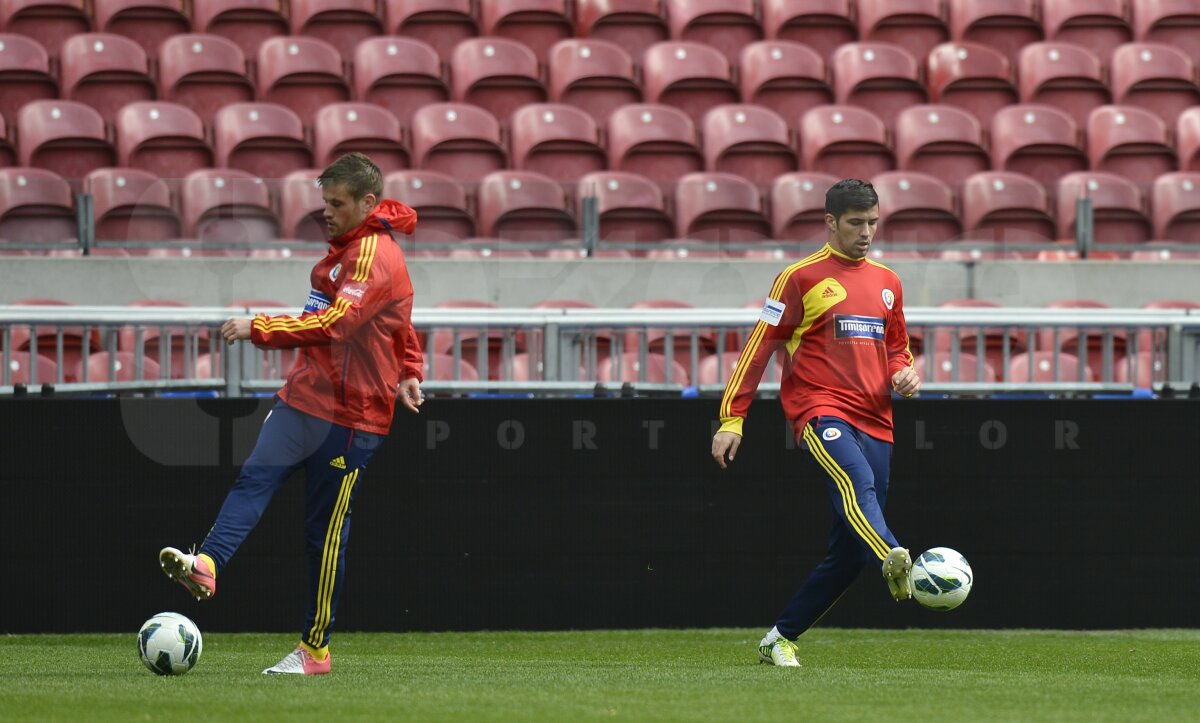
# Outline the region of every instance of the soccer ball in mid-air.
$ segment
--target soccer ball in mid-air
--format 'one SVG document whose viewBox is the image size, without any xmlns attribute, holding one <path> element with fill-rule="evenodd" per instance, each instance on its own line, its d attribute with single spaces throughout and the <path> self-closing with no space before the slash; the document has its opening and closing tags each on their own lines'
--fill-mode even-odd
<svg viewBox="0 0 1200 723">
<path fill-rule="evenodd" d="M 188 618 L 175 612 L 163 612 L 152 617 L 144 623 L 138 634 L 138 649 L 142 662 L 153 672 L 159 675 L 181 675 L 192 669 L 198 660 L 202 651 L 202 637 L 198 627 Z"/>
<path fill-rule="evenodd" d="M 912 570 L 912 586 L 914 598 L 923 606 L 931 609 L 945 611 L 952 610 L 963 603 L 971 590 L 973 579 L 973 571 L 966 559 L 955 550 L 944 547 L 935 547 L 921 554 L 914 562 Z"/>
</svg>

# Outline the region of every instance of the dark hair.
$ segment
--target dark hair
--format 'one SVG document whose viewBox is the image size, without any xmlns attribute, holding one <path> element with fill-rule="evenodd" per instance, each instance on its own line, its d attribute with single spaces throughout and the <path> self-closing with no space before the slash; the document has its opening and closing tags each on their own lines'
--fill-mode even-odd
<svg viewBox="0 0 1200 723">
<path fill-rule="evenodd" d="M 368 194 L 373 194 L 377 200 L 381 198 L 383 189 L 382 175 L 379 168 L 364 153 L 352 152 L 342 156 L 327 167 L 317 179 L 318 185 L 323 188 L 336 185 L 345 185 L 354 200 L 359 201 Z"/>
<path fill-rule="evenodd" d="M 833 216 L 837 220 L 849 210 L 866 211 L 878 205 L 879 201 L 878 195 L 872 185 L 868 182 L 857 179 L 844 179 L 832 186 L 826 193 L 825 212 Z"/>
</svg>

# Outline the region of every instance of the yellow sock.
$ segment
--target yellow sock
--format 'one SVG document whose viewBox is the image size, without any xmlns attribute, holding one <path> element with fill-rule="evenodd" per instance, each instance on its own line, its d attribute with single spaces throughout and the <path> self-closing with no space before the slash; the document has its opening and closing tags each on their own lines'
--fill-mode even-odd
<svg viewBox="0 0 1200 723">
<path fill-rule="evenodd" d="M 319 648 L 316 648 L 310 645 L 305 642 L 301 641 L 301 645 L 316 661 L 324 661 L 328 655 L 329 650 L 328 646 L 323 646 Z"/>
<path fill-rule="evenodd" d="M 217 572 L 217 567 L 214 560 L 208 555 L 204 553 L 199 553 L 197 556 L 205 561 L 213 575 L 215 579 Z"/>
</svg>

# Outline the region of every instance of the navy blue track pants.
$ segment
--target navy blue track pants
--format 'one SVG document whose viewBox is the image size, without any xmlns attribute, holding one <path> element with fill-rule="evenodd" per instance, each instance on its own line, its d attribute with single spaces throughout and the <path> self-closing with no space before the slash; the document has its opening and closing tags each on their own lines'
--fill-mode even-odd
<svg viewBox="0 0 1200 723">
<path fill-rule="evenodd" d="M 888 489 L 892 444 L 874 438 L 856 429 L 844 420 L 836 417 L 822 416 L 809 422 L 803 429 L 803 445 L 810 453 L 827 485 L 835 518 L 825 559 L 812 571 L 778 619 L 776 626 L 784 637 L 793 640 L 812 626 L 833 606 L 868 563 L 881 564 L 891 548 L 900 546 L 886 524 L 883 514 Z"/>
<path fill-rule="evenodd" d="M 366 433 L 313 417 L 278 401 L 265 420 L 254 450 L 243 466 L 200 550 L 213 558 L 219 571 L 223 569 L 258 522 L 276 491 L 297 469 L 306 471 L 305 538 L 310 579 L 308 612 L 302 640 L 313 647 L 326 646 L 345 575 L 345 555 L 350 533 L 351 507 L 363 472 L 384 436 Z"/>
</svg>

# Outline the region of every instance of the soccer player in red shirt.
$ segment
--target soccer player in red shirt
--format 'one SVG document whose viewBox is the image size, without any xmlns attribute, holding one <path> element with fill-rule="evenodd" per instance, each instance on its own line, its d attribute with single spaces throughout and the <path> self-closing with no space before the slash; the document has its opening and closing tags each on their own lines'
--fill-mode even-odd
<svg viewBox="0 0 1200 723">
<path fill-rule="evenodd" d="M 911 598 L 911 555 L 900 546 L 884 519 L 892 446 L 891 392 L 911 397 L 921 387 L 909 346 L 900 280 L 892 270 L 867 258 L 880 215 L 877 194 L 869 183 L 849 178 L 834 185 L 826 194 L 827 245 L 812 255 L 793 264 L 777 276 L 760 317 L 733 370 L 720 406 L 721 427 L 712 440 L 712 456 L 723 470 L 734 458 L 741 440 L 744 420 L 765 367 L 782 347 L 788 359 L 779 397 L 798 441 L 811 453 L 826 481 L 836 516 L 825 559 L 814 569 L 758 647 L 761 660 L 775 665 L 797 666 L 795 639 L 812 626 L 839 598 L 868 563 L 877 562 L 896 600 Z"/>
<path fill-rule="evenodd" d="M 220 331 L 229 344 L 247 340 L 261 348 L 301 350 L 265 422 L 257 442 L 199 550 L 194 556 L 168 546 L 159 553 L 162 570 L 199 600 L 211 599 L 216 591 L 215 579 L 260 519 L 274 493 L 295 470 L 306 471 L 305 539 L 309 571 L 309 607 L 299 646 L 264 674 L 322 674 L 330 672 L 329 635 L 343 583 L 353 501 L 363 470 L 389 431 L 397 398 L 407 411 L 419 413 L 423 359 L 411 322 L 414 293 L 403 253 L 390 232 L 412 233 L 417 213 L 399 202 L 381 199 L 383 182 L 379 168 L 362 153 L 350 153 L 336 160 L 316 179 L 322 190 L 330 245 L 328 254 L 311 270 L 311 289 L 303 314 L 228 319 Z"/>
</svg>

